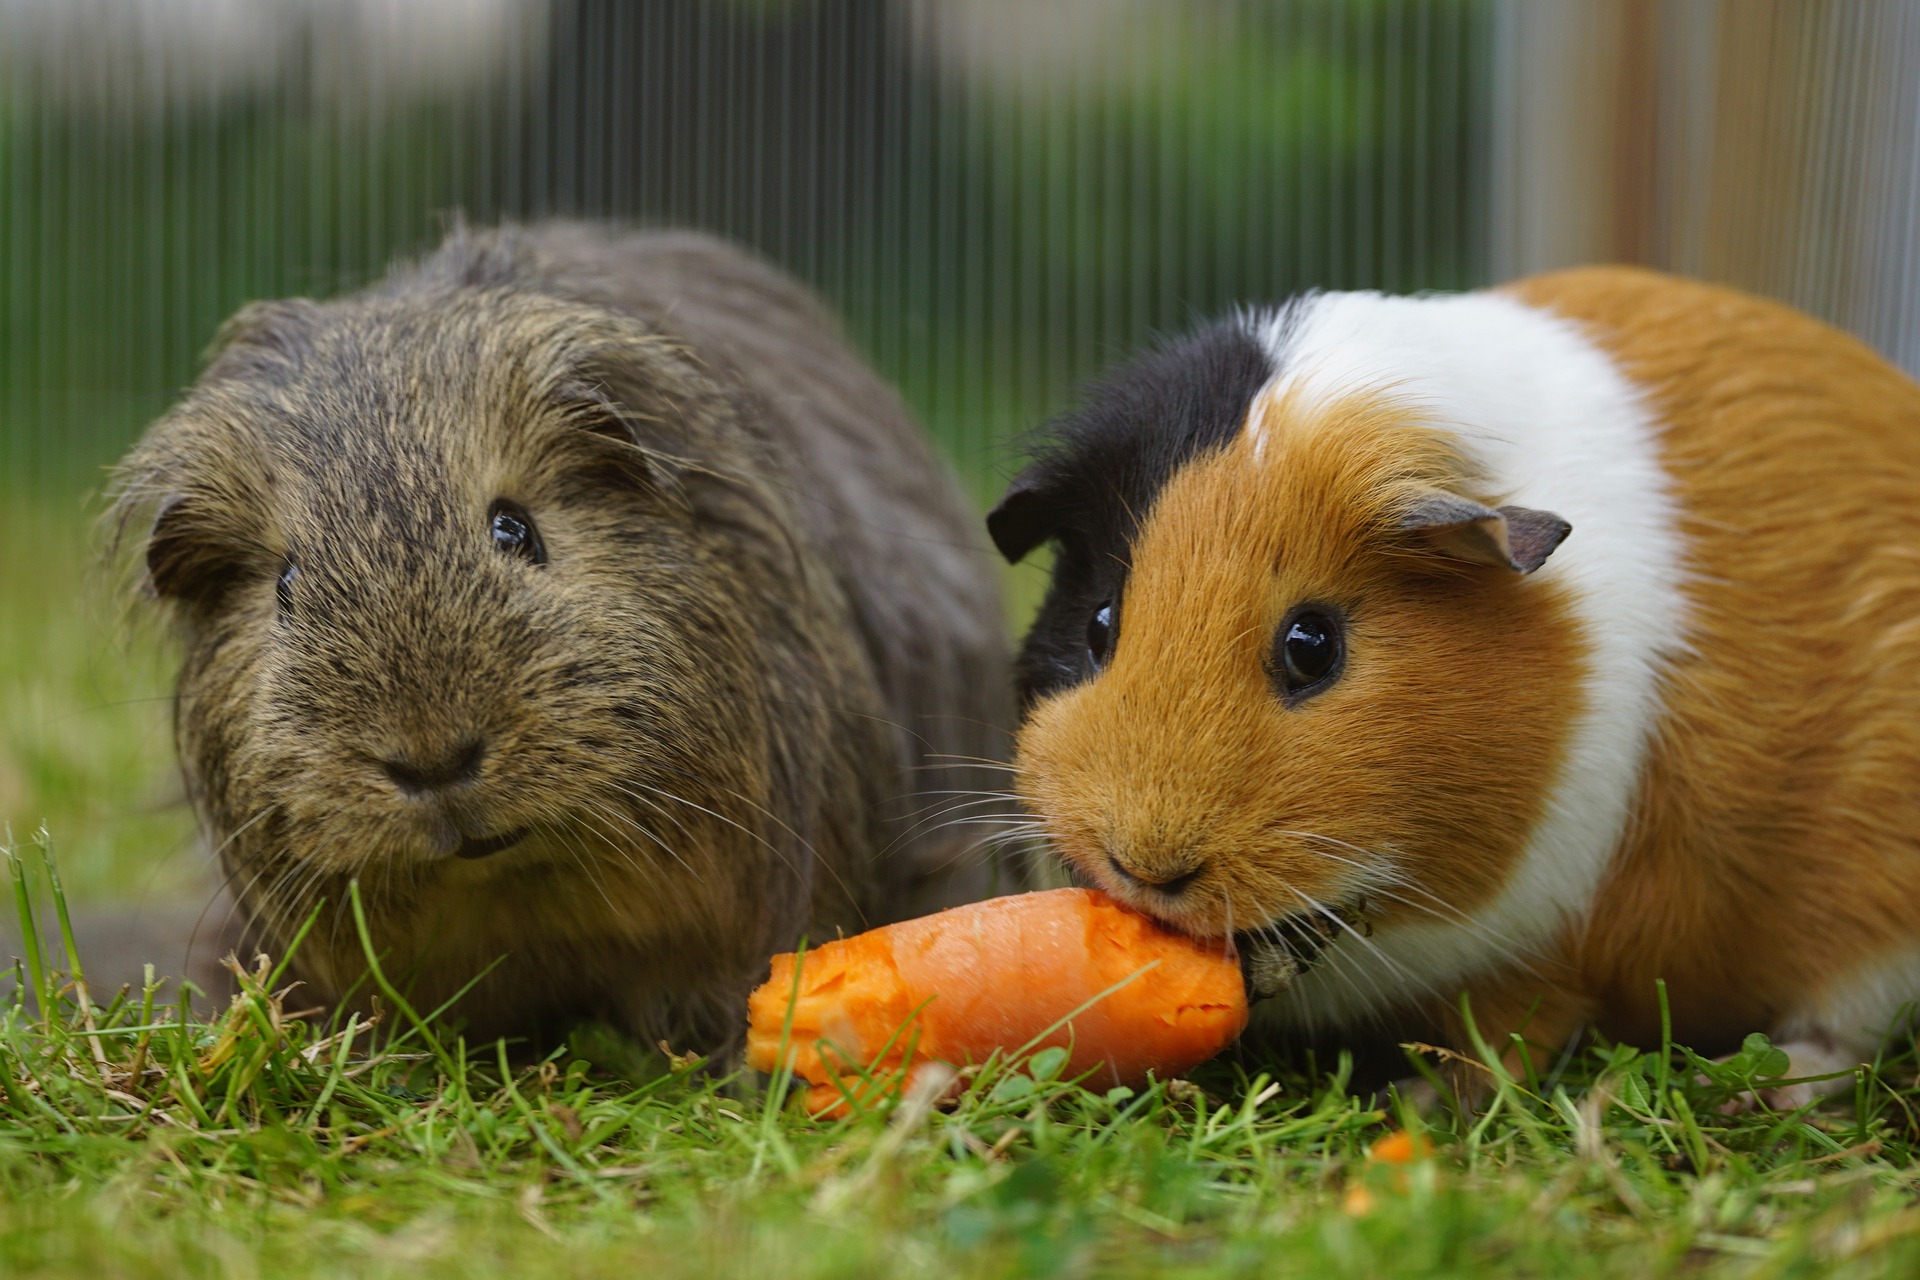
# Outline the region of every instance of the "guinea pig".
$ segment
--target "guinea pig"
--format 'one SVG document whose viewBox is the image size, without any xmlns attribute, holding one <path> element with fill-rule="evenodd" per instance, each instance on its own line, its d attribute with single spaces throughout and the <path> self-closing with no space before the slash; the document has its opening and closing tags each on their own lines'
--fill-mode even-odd
<svg viewBox="0 0 1920 1280">
<path fill-rule="evenodd" d="M 1263 1006 L 1262 1026 L 1306 1039 L 1430 1036 L 1470 1054 L 1469 1017 L 1490 1046 L 1528 1045 L 1538 1066 L 1590 1028 L 1639 1045 L 1660 1043 L 1662 982 L 1676 1039 L 1715 1053 L 1760 1030 L 1789 1052 L 1793 1077 L 1837 1072 L 1868 1059 L 1920 995 L 1920 387 L 1858 342 L 1782 305 L 1633 268 L 1592 268 L 1539 276 L 1490 291 L 1442 297 L 1323 292 L 1243 313 L 1152 351 L 1093 386 L 1079 409 L 1053 422 L 988 523 L 1010 561 L 1052 542 L 1052 584 L 1016 662 L 1024 721 L 1016 740 L 1017 789 L 1075 875 L 1181 930 L 1284 958 L 1293 982 Z"/>
<path fill-rule="evenodd" d="M 116 502 L 123 529 L 145 531 L 140 575 L 180 639 L 176 735 L 185 779 L 253 947 L 279 958 L 311 919 L 292 971 L 330 1005 L 379 995 L 354 914 L 356 892 L 379 968 L 424 1012 L 443 1005 L 496 962 L 453 1009 L 473 1034 L 545 1037 L 584 1017 L 687 1047 L 724 1051 L 743 1030 L 745 996 L 775 950 L 987 892 L 989 869 L 965 832 L 919 820 L 948 788 L 977 789 L 1013 718 L 997 567 L 971 509 L 896 395 L 850 351 L 831 318 L 799 284 L 744 252 L 704 236 L 557 224 L 484 233 L 457 230 L 437 252 L 351 297 L 249 305 L 226 326 L 204 376 L 124 460 Z"/>
</svg>

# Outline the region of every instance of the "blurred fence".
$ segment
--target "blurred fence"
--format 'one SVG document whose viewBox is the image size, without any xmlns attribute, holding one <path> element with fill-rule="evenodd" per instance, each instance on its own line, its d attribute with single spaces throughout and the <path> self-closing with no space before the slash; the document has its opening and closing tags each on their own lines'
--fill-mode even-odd
<svg viewBox="0 0 1920 1280">
<path fill-rule="evenodd" d="M 1777 293 L 1852 326 L 1913 367 L 1920 359 L 1913 305 L 1920 184 L 1920 8 L 1902 0 L 0 0 L 0 478 L 52 488 L 88 483 L 189 378 L 220 319 L 248 298 L 336 292 L 429 245 L 454 211 L 478 221 L 566 214 L 705 225 L 756 245 L 822 288 L 879 366 L 903 388 L 984 496 L 1003 469 L 1008 437 L 1061 404 L 1074 383 L 1132 343 L 1226 306 L 1307 287 L 1462 288 L 1525 269 L 1593 259 L 1644 260 Z"/>
<path fill-rule="evenodd" d="M 1496 277 L 1584 261 L 1631 261 L 1725 282 L 1790 302 L 1858 333 L 1911 372 L 1920 373 L 1920 5 L 1910 0 L 1510 0 L 1495 23 L 1497 80 L 1490 172 L 1489 264 Z"/>
<path fill-rule="evenodd" d="M 759 247 L 823 289 L 883 371 L 898 382 L 983 493 L 993 485 L 1008 436 L 1058 406 L 1075 382 L 1134 342 L 1228 305 L 1312 285 L 1461 286 L 1481 279 L 1489 12 L 1477 0 L 1268 3 L 1237 0 L 0 0 L 0 469 L 50 485 L 87 482 L 190 377 L 218 322 L 245 299 L 346 289 L 432 242 L 451 211 L 478 221 L 582 214 L 709 226 Z"/>
</svg>

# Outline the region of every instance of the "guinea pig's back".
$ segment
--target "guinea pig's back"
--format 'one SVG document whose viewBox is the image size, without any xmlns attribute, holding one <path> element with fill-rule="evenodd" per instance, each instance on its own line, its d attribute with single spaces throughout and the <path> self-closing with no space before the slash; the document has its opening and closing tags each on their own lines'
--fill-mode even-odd
<svg viewBox="0 0 1920 1280">
<path fill-rule="evenodd" d="M 988 763 L 1005 759 L 1013 714 L 999 568 L 985 546 L 978 517 L 902 399 L 850 348 L 838 324 L 806 287 L 768 263 L 713 236 L 687 231 L 624 232 L 581 223 L 553 223 L 513 233 L 545 290 L 642 318 L 687 341 L 698 356 L 747 388 L 766 410 L 757 422 L 806 535 L 846 594 L 900 742 L 906 783 L 896 814 L 902 847 L 894 852 L 917 882 L 903 890 L 902 910 L 909 913 L 983 895 L 994 875 L 966 846 L 972 838 L 928 817 L 929 806 L 951 804 L 953 791 L 986 791 L 1003 785 Z"/>
<path fill-rule="evenodd" d="M 1573 321 L 1639 386 L 1658 424 L 1661 459 L 1680 512 L 1689 633 L 1663 679 L 1665 715 L 1644 770 L 1639 823 L 1592 915 L 1587 963 L 1616 1007 L 1635 1011 L 1610 1030 L 1629 1037 L 1658 1033 L 1653 979 L 1669 979 L 1677 1020 L 1737 1032 L 1766 1022 L 1786 993 L 1819 990 L 1885 955 L 1920 957 L 1911 906 L 1920 886 L 1920 508 L 1920 387 L 1860 342 L 1789 308 L 1722 288 L 1624 268 L 1592 268 L 1534 277 L 1511 288 L 1522 300 Z"/>
</svg>

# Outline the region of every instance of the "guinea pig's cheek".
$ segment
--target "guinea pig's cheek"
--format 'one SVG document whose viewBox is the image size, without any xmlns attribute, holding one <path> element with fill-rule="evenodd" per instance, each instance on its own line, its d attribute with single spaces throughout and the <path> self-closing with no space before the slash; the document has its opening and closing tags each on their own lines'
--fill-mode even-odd
<svg viewBox="0 0 1920 1280">
<path fill-rule="evenodd" d="M 1090 731 L 1092 703 L 1088 686 L 1080 686 L 1038 704 L 1016 742 L 1016 790 L 1027 809 L 1041 821 L 1051 853 L 1067 865 L 1082 881 L 1124 898 L 1130 892 L 1115 876 L 1106 853 L 1118 815 L 1130 799 L 1115 781 L 1115 764 L 1098 731 Z"/>
<path fill-rule="evenodd" d="M 1085 882 L 1111 891 L 1116 887 L 1112 882 L 1112 876 L 1099 853 L 1099 841 L 1088 826 L 1072 821 L 1048 821 L 1046 826 L 1049 845 L 1054 854 Z"/>
<path fill-rule="evenodd" d="M 1076 753 L 1071 750 L 1072 744 L 1085 740 L 1082 730 L 1088 689 L 1084 684 L 1039 701 L 1031 710 L 1015 741 L 1016 790 L 1031 805 L 1037 805 L 1049 793 L 1056 792 Z"/>
<path fill-rule="evenodd" d="M 1062 785 L 1061 773 L 1050 757 L 1045 736 L 1030 729 L 1022 734 L 1017 745 L 1015 790 L 1023 806 L 1043 823 L 1050 844 L 1055 852 L 1072 860 L 1072 850 L 1082 841 L 1075 838 L 1071 820 L 1078 806 L 1069 803 L 1071 788 Z"/>
</svg>

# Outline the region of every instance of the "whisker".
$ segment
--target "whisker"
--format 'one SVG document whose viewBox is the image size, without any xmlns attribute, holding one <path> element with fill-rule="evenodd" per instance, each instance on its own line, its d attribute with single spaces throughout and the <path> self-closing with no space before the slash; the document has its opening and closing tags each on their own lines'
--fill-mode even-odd
<svg viewBox="0 0 1920 1280">
<path fill-rule="evenodd" d="M 1295 896 L 1308 906 L 1310 910 L 1331 922 L 1339 929 L 1355 939 L 1356 944 L 1372 953 L 1396 976 L 1411 982 L 1422 982 L 1411 971 L 1388 955 L 1361 932 L 1353 928 L 1343 917 L 1312 896 L 1290 887 Z M 1378 989 L 1376 983 L 1376 990 L 1383 1000 L 1388 997 L 1384 989 Z"/>
<path fill-rule="evenodd" d="M 671 859 L 685 869 L 698 881 L 703 879 L 701 873 L 680 852 L 632 815 L 623 814 L 610 806 L 595 804 L 592 809 L 604 819 L 626 825 L 651 841 Z M 651 809 L 672 819 L 671 815 L 643 797 L 633 797 L 644 803 Z M 627 861 L 638 869 L 643 865 L 626 852 Z M 692 836 L 682 824 L 678 824 L 691 841 Z M 618 846 L 619 841 L 610 841 Z"/>
<path fill-rule="evenodd" d="M 938 824 L 942 820 L 971 809 L 1006 803 L 1002 798 L 989 795 L 972 800 L 952 802 L 940 808 L 938 812 L 924 816 L 889 842 L 884 852 L 891 852 L 901 845 L 917 837 L 931 824 Z M 935 831 L 942 828 L 935 825 Z"/>
<path fill-rule="evenodd" d="M 627 914 L 614 901 L 606 886 L 594 868 L 591 854 L 575 834 L 563 832 L 561 836 L 562 847 L 566 849 L 580 866 L 583 872 L 599 894 L 612 916 L 623 921 L 628 920 Z"/>
<path fill-rule="evenodd" d="M 640 786 L 660 797 L 706 814 L 740 831 L 758 843 L 777 858 L 805 884 L 811 879 L 792 860 L 786 853 L 762 835 L 734 819 L 672 792 L 635 781 L 634 785 Z M 864 913 L 860 907 L 860 898 L 826 859 L 820 858 L 812 848 L 803 841 L 803 845 L 808 853 L 813 854 L 812 865 L 825 869 L 860 914 L 865 926 Z"/>
<path fill-rule="evenodd" d="M 1370 882 L 1360 885 L 1360 892 L 1381 897 L 1430 916 L 1439 921 L 1466 930 L 1479 939 L 1499 949 L 1536 976 L 1543 976 L 1523 958 L 1527 947 L 1474 917 L 1397 870 L 1385 855 L 1319 833 L 1275 829 L 1273 833 L 1342 848 L 1374 860 L 1370 863 L 1363 863 L 1318 849 L 1313 850 L 1318 855 L 1354 868 Z M 1383 887 L 1388 885 L 1417 894 L 1427 902 L 1416 901 Z"/>
<path fill-rule="evenodd" d="M 1012 774 L 1020 772 L 1018 767 L 1010 763 L 981 757 L 950 753 L 929 753 L 926 759 L 930 762 L 910 767 L 915 770 L 954 769 L 969 767 L 993 769 Z M 948 761 L 953 763 L 930 763 L 933 761 Z"/>
</svg>

